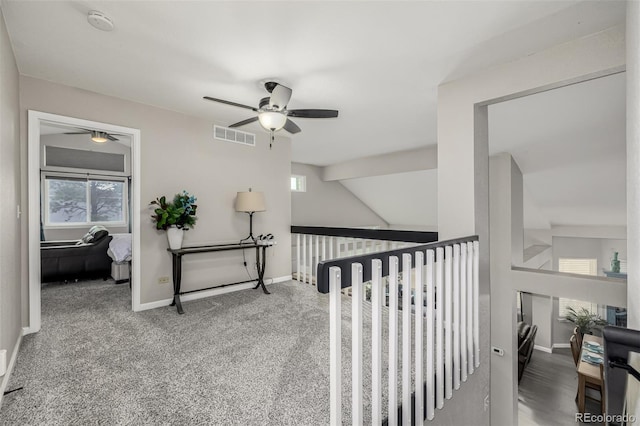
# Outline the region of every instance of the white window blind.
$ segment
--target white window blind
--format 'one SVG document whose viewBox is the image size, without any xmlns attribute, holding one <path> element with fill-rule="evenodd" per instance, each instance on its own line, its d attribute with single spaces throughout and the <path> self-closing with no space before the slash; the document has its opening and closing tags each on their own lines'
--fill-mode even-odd
<svg viewBox="0 0 640 426">
<path fill-rule="evenodd" d="M 569 258 L 559 258 L 559 272 L 587 275 L 597 275 L 597 259 Z M 583 301 L 563 298 L 559 298 L 559 317 L 564 318 L 568 312 L 568 308 L 571 307 L 575 310 L 578 311 L 585 307 L 590 312 L 594 314 L 598 314 L 598 305 L 594 303 Z"/>
</svg>

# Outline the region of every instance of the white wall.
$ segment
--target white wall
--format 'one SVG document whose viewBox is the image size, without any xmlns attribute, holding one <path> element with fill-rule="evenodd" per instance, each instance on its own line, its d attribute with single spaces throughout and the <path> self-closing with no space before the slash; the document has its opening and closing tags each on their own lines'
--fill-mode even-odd
<svg viewBox="0 0 640 426">
<path fill-rule="evenodd" d="M 20 257 L 22 252 L 21 233 L 21 221 L 17 216 L 17 212 L 20 207 L 20 187 L 21 183 L 20 166 L 19 109 L 19 76 L 13 52 L 6 29 L 3 15 L 0 9 L 0 197 L 2 204 L 0 211 L 0 222 L 3 226 L 0 241 L 0 349 L 6 350 L 7 361 L 15 355 L 22 330 L 21 311 L 21 286 L 27 282 L 21 275 Z M 9 378 L 9 373 L 0 377 L 0 403 Z"/>
<path fill-rule="evenodd" d="M 550 353 L 553 343 L 553 334 L 554 324 L 556 320 L 553 316 L 553 298 L 548 296 L 532 294 L 531 296 L 532 304 L 532 315 L 529 321 L 525 321 L 538 327 L 537 333 L 535 339 L 535 346 Z"/>
<path fill-rule="evenodd" d="M 386 222 L 393 225 L 392 229 L 411 229 L 423 231 L 437 231 L 437 170 L 433 169 L 367 177 L 348 179 L 340 181 L 343 185 L 374 211 Z"/>
<path fill-rule="evenodd" d="M 624 29 L 618 26 L 596 34 L 580 38 L 502 65 L 492 67 L 468 77 L 442 84 L 438 89 L 438 222 L 440 236 L 445 239 L 470 234 L 479 234 L 481 247 L 485 247 L 488 240 L 488 148 L 486 104 L 549 89 L 618 71 L 625 65 Z M 492 363 L 491 389 L 502 389 L 502 393 L 491 399 L 491 422 L 495 424 L 517 424 L 517 417 L 513 408 L 517 401 L 517 393 L 512 392 L 516 377 L 509 373 L 511 360 L 506 358 Z M 467 402 L 470 412 L 482 413 L 481 397 L 488 386 L 488 378 L 473 384 L 477 397 L 471 396 Z M 488 312 L 489 308 L 504 311 L 504 318 L 512 318 L 508 333 L 513 334 L 515 318 L 510 312 L 513 308 L 508 304 L 497 306 L 487 300 L 483 307 L 487 309 L 487 316 L 481 316 L 481 327 L 489 327 Z M 491 285 L 508 292 L 514 274 L 506 275 L 494 282 L 492 271 Z M 481 294 L 485 295 L 489 286 L 486 270 L 481 279 Z M 487 424 L 489 419 L 476 417 L 466 423 Z M 484 345 L 481 349 L 482 360 L 489 356 L 489 347 Z M 498 262 L 510 263 L 510 257 L 507 253 Z M 483 249 L 481 262 L 486 262 L 488 253 Z M 491 340 L 500 332 L 491 328 Z"/>
<path fill-rule="evenodd" d="M 385 227 L 389 224 L 339 182 L 335 181 L 325 181 L 321 180 L 322 168 L 316 166 L 298 163 L 291 163 L 291 174 L 306 176 L 306 192 L 291 192 L 291 217 L 293 225 L 304 226 L 351 227 Z"/>
<path fill-rule="evenodd" d="M 193 244 L 240 240 L 248 234 L 248 216 L 234 211 L 234 200 L 237 192 L 251 188 L 265 193 L 267 211 L 254 215 L 254 234 L 273 233 L 279 244 L 271 249 L 267 261 L 266 277 L 283 277 L 291 274 L 290 253 L 291 199 L 289 188 L 291 153 L 290 140 L 279 135 L 270 151 L 267 133 L 258 133 L 256 148 L 215 140 L 212 135 L 215 118 L 203 119 L 28 77 L 21 76 L 21 106 L 22 144 L 27 145 L 27 111 L 30 109 L 141 129 L 141 211 L 132 213 L 141 216 L 141 303 L 146 303 L 169 299 L 172 295 L 171 283 L 158 284 L 158 277 L 172 275 L 165 232 L 155 230 L 150 218 L 151 212 L 147 203 L 161 195 L 171 196 L 185 189 L 198 197 L 198 222 L 195 228 L 186 233 L 185 244 Z M 242 255 L 238 252 L 227 252 L 219 255 L 185 257 L 183 271 L 183 291 L 246 279 Z M 26 200 L 27 188 L 23 186 L 23 199 Z M 247 251 L 247 260 L 251 261 L 253 253 Z M 26 164 L 23 168 L 26 182 Z"/>
<path fill-rule="evenodd" d="M 517 394 L 517 363 L 518 358 L 515 325 L 517 317 L 516 306 L 516 293 L 511 284 L 511 270 L 512 260 L 515 256 L 514 240 L 519 240 L 515 234 L 522 233 L 522 175 L 517 165 L 509 154 L 501 153 L 491 157 L 489 165 L 490 191 L 490 246 L 491 300 L 490 325 L 491 329 L 490 344 L 503 350 L 503 356 L 489 355 L 492 371 L 492 382 L 494 376 L 504 378 L 504 387 L 491 385 L 491 404 L 501 401 L 509 406 L 503 406 L 505 418 L 517 417 L 517 400 L 510 397 Z M 531 297 L 531 319 L 534 323 L 538 306 L 537 300 Z M 500 287 L 494 283 L 504 283 L 508 284 Z M 520 217 L 516 216 L 520 211 Z"/>
</svg>

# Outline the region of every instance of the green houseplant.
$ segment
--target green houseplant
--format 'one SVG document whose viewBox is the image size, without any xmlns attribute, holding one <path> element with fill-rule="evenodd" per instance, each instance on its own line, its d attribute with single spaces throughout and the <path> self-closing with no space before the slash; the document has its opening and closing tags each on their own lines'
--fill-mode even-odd
<svg viewBox="0 0 640 426">
<path fill-rule="evenodd" d="M 160 197 L 150 203 L 151 205 L 155 205 L 154 214 L 152 218 L 158 230 L 167 230 L 169 227 L 174 226 L 179 229 L 187 230 L 194 227 L 197 217 L 196 215 L 197 205 L 195 205 L 196 197 L 191 195 L 186 191 L 175 195 L 172 201 L 167 201 L 165 196 Z"/>
<path fill-rule="evenodd" d="M 571 307 L 566 308 L 568 312 L 565 316 L 565 319 L 575 324 L 581 334 L 592 334 L 592 329 L 598 329 L 608 323 L 598 315 L 592 313 L 584 307 L 577 310 Z"/>
<path fill-rule="evenodd" d="M 197 219 L 196 212 L 197 208 L 196 201 L 196 197 L 183 190 L 183 192 L 175 195 L 172 201 L 167 201 L 165 196 L 157 198 L 150 203 L 154 208 L 154 213 L 152 219 L 157 230 L 166 230 L 170 248 L 175 249 L 181 249 L 184 231 L 194 227 Z"/>
</svg>

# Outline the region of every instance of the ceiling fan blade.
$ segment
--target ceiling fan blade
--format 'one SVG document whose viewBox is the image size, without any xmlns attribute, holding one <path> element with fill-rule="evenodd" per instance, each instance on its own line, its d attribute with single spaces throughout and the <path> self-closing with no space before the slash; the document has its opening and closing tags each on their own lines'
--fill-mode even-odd
<svg viewBox="0 0 640 426">
<path fill-rule="evenodd" d="M 85 134 L 89 134 L 92 132 L 90 131 L 86 131 L 82 132 L 66 132 L 63 134 L 70 135 Z"/>
<path fill-rule="evenodd" d="M 272 90 L 269 103 L 270 107 L 279 110 L 283 110 L 287 105 L 291 97 L 292 93 L 292 89 L 289 88 L 278 83 Z"/>
<path fill-rule="evenodd" d="M 117 141 L 120 140 L 116 138 L 111 134 L 106 134 L 107 139 L 111 140 L 112 141 Z"/>
<path fill-rule="evenodd" d="M 294 117 L 307 118 L 333 118 L 338 117 L 339 112 L 337 110 L 315 109 L 298 109 L 294 110 L 288 110 L 288 116 Z"/>
<path fill-rule="evenodd" d="M 204 96 L 203 99 L 204 99 L 225 104 L 243 108 L 248 109 L 253 111 L 257 111 L 257 108 L 233 102 L 215 98 L 207 96 Z"/>
<path fill-rule="evenodd" d="M 248 119 L 247 119 L 233 124 L 228 127 L 232 128 L 238 127 L 242 126 L 258 121 L 258 117 L 253 117 Z"/>
<path fill-rule="evenodd" d="M 288 119 L 287 119 L 283 128 L 288 132 L 292 134 L 295 134 L 301 132 L 301 129 L 292 121 Z"/>
</svg>

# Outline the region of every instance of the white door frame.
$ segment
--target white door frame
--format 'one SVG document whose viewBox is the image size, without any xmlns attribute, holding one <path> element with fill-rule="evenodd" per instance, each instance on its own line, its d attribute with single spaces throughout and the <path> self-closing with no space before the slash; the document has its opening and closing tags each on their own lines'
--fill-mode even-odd
<svg viewBox="0 0 640 426">
<path fill-rule="evenodd" d="M 37 333 L 41 327 L 41 275 L 40 252 L 40 144 L 40 130 L 41 124 L 67 125 L 77 127 L 97 129 L 108 132 L 128 135 L 131 139 L 131 171 L 132 195 L 130 199 L 131 205 L 132 255 L 132 280 L 131 285 L 132 299 L 132 311 L 140 311 L 140 170 L 140 145 L 141 137 L 140 130 L 126 127 L 37 111 L 29 110 L 28 115 L 28 260 L 29 282 L 29 325 L 24 330 L 24 334 Z"/>
</svg>

